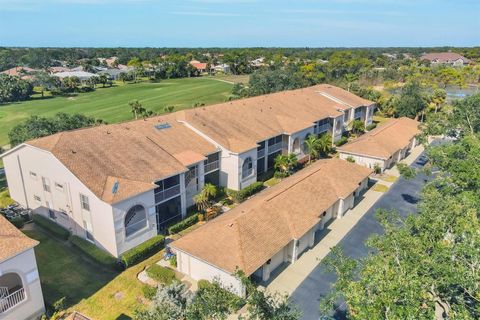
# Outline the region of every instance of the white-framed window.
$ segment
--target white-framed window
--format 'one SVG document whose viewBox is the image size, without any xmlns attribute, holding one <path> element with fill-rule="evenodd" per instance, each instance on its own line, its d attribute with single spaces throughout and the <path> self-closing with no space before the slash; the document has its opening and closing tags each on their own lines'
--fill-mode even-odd
<svg viewBox="0 0 480 320">
<path fill-rule="evenodd" d="M 49 179 L 44 177 L 42 177 L 42 182 L 44 191 L 49 192 L 51 192 L 50 183 Z"/>
<path fill-rule="evenodd" d="M 242 178 L 246 178 L 253 174 L 253 162 L 250 156 L 244 160 L 242 167 Z"/>
<path fill-rule="evenodd" d="M 125 217 L 124 223 L 125 225 L 125 234 L 127 237 L 143 229 L 147 226 L 147 217 L 145 208 L 141 205 L 136 205 L 129 209 Z"/>
<path fill-rule="evenodd" d="M 36 180 L 37 180 L 37 174 L 34 172 L 30 171 L 30 174 L 29 172 L 31 179 Z"/>
<path fill-rule="evenodd" d="M 37 203 L 41 203 L 41 198 L 39 196 L 35 195 L 34 194 L 34 199 Z"/>
<path fill-rule="evenodd" d="M 90 211 L 89 201 L 88 197 L 82 194 L 80 194 L 80 198 L 81 208 L 87 211 Z"/>
<path fill-rule="evenodd" d="M 62 184 L 55 182 L 55 188 L 58 190 L 63 192 L 64 190 L 64 186 Z"/>
</svg>

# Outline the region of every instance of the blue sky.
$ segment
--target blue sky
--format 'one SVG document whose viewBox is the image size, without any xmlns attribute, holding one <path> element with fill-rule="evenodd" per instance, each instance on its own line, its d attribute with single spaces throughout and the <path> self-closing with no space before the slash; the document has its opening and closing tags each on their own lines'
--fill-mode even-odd
<svg viewBox="0 0 480 320">
<path fill-rule="evenodd" d="M 152 0 L 0 0 L 0 46 L 59 46 L 104 47 L 120 46 L 131 47 L 241 47 L 248 46 L 325 47 L 401 46 L 473 46 L 480 45 L 480 0 L 275 0 L 178 0 L 174 1 Z"/>
</svg>

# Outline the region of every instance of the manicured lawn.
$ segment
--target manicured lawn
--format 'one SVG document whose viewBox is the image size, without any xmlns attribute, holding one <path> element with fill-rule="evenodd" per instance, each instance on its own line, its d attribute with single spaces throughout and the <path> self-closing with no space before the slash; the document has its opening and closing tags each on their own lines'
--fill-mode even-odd
<svg viewBox="0 0 480 320">
<path fill-rule="evenodd" d="M 375 191 L 383 193 L 387 192 L 389 188 L 388 187 L 388 186 L 381 184 L 377 183 L 377 185 L 376 183 L 372 189 Z"/>
<path fill-rule="evenodd" d="M 25 234 L 41 243 L 35 248 L 35 252 L 40 275 L 44 298 L 46 303 L 50 305 L 62 297 L 67 297 L 66 303 L 68 306 L 77 304 L 83 299 L 90 296 L 104 286 L 115 277 L 116 273 L 112 270 L 103 268 L 98 264 L 90 260 L 77 249 L 73 247 L 66 242 L 54 238 L 44 230 L 37 226 L 30 230 L 24 230 Z"/>
<path fill-rule="evenodd" d="M 13 203 L 13 201 L 9 196 L 9 194 L 7 186 L 6 178 L 4 174 L 1 174 L 0 177 L 0 208 L 6 207 L 8 205 Z"/>
<path fill-rule="evenodd" d="M 221 74 L 216 74 L 218 75 L 214 75 L 212 78 L 216 79 L 230 82 L 235 83 L 239 83 L 248 84 L 250 75 L 241 75 Z"/>
<path fill-rule="evenodd" d="M 17 103 L 8 104 L 0 106 L 0 146 L 8 144 L 8 133 L 15 125 L 33 115 L 52 116 L 58 112 L 75 113 L 81 113 L 101 119 L 111 123 L 129 120 L 133 118 L 128 102 L 137 98 L 145 108 L 161 113 L 165 112 L 163 107 L 173 105 L 178 110 L 192 107 L 195 102 L 210 104 L 223 102 L 227 99 L 233 84 L 206 78 L 186 78 L 184 79 L 176 79 L 164 80 L 158 83 L 144 82 L 133 84 L 120 85 L 110 88 L 103 88 L 99 87 L 96 91 L 88 93 L 81 93 L 74 97 L 58 97 L 43 99 L 38 99 Z"/>
</svg>

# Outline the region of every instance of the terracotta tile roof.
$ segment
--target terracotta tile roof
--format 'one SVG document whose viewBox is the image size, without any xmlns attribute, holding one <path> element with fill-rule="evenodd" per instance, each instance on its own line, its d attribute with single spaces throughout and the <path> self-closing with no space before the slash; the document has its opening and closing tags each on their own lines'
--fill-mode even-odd
<svg viewBox="0 0 480 320">
<path fill-rule="evenodd" d="M 163 178 L 186 171 L 186 163 L 191 164 L 194 160 L 203 161 L 204 156 L 217 151 L 216 147 L 182 124 L 178 123 L 171 115 L 166 115 L 147 119 L 64 132 L 27 142 L 27 144 L 49 151 L 65 165 L 74 175 L 102 200 L 108 203 L 114 203 L 154 188 L 154 182 Z M 117 192 L 113 193 L 114 182 L 118 182 Z"/>
<path fill-rule="evenodd" d="M 338 199 L 346 197 L 356 190 L 361 182 L 369 176 L 371 170 L 367 168 L 338 159 L 327 159 L 318 161 L 276 185 L 264 191 L 221 216 L 207 223 L 203 226 L 172 243 L 172 247 L 212 264 L 221 269 L 233 273 L 239 266 L 248 276 L 252 273 L 294 239 L 298 239 L 319 222 L 322 213 L 336 203 Z"/>
<path fill-rule="evenodd" d="M 399 150 L 404 148 L 409 144 L 410 140 L 421 132 L 418 128 L 419 124 L 417 121 L 405 117 L 401 118 L 395 119 L 390 119 L 384 124 L 367 133 L 353 141 L 346 144 L 336 149 L 340 152 L 349 153 L 374 157 L 386 160 Z"/>
<path fill-rule="evenodd" d="M 6 70 L 5 70 L 0 73 L 14 76 L 19 76 L 30 73 L 31 72 L 39 71 L 40 70 L 30 68 L 28 67 L 13 67 L 13 68 Z"/>
<path fill-rule="evenodd" d="M 328 85 L 318 85 L 312 87 L 275 93 L 233 101 L 215 105 L 187 110 L 176 114 L 179 120 L 183 120 L 213 139 L 228 150 L 239 153 L 255 148 L 258 142 L 283 133 L 290 134 L 312 126 L 315 121 L 330 117 L 337 117 L 343 113 L 339 111 L 347 108 L 347 103 L 354 106 L 371 105 L 373 102 L 358 97 L 342 89 Z M 325 96 L 320 93 L 338 96 L 336 100 Z"/>
<path fill-rule="evenodd" d="M 460 59 L 464 61 L 465 63 L 469 63 L 471 61 L 458 53 L 450 52 L 440 52 L 438 53 L 429 53 L 424 55 L 419 59 L 423 60 L 436 61 L 440 63 L 448 63 L 453 62 Z"/>
<path fill-rule="evenodd" d="M 19 230 L 7 220 L 4 216 L 0 215 L 0 262 L 4 261 L 21 253 L 28 249 L 35 247 L 39 242 L 28 237 Z"/>
<path fill-rule="evenodd" d="M 354 108 L 362 106 L 368 106 L 373 104 L 374 102 L 360 97 L 352 93 L 341 88 L 337 87 L 327 84 L 321 84 L 316 86 L 317 91 L 321 92 L 322 94 L 335 100 L 339 100 L 348 107 L 354 107 Z"/>
<path fill-rule="evenodd" d="M 202 63 L 198 61 L 191 61 L 190 64 L 194 67 L 199 70 L 203 70 L 207 69 L 207 63 Z"/>
</svg>

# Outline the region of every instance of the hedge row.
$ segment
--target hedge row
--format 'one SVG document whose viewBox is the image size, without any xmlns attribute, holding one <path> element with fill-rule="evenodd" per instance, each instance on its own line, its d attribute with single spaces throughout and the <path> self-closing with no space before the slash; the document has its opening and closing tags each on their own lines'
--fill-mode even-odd
<svg viewBox="0 0 480 320">
<path fill-rule="evenodd" d="M 366 125 L 366 130 L 369 131 L 375 129 L 377 127 L 377 123 L 373 123 L 369 124 L 367 127 Z"/>
<path fill-rule="evenodd" d="M 336 147 L 337 146 L 341 146 L 348 142 L 348 138 L 344 136 L 342 136 L 339 140 L 335 142 Z"/>
<path fill-rule="evenodd" d="M 99 263 L 110 267 L 114 267 L 116 263 L 117 259 L 111 255 L 107 252 L 99 248 L 92 243 L 84 239 L 74 235 L 72 235 L 69 239 L 70 242 L 86 254 Z"/>
<path fill-rule="evenodd" d="M 33 217 L 33 221 L 37 224 L 50 231 L 59 237 L 63 239 L 68 240 L 68 239 L 70 235 L 70 231 L 66 229 L 54 222 L 43 216 L 38 214 L 34 214 Z"/>
<path fill-rule="evenodd" d="M 255 194 L 264 189 L 264 185 L 262 181 L 258 181 L 238 191 L 229 190 L 229 195 L 237 202 L 241 202 L 243 201 L 254 194 Z"/>
<path fill-rule="evenodd" d="M 125 267 L 129 267 L 143 260 L 162 249 L 164 244 L 164 236 L 158 235 L 127 251 L 121 255 L 121 260 L 124 266 Z"/>
<path fill-rule="evenodd" d="M 170 234 L 174 234 L 179 232 L 195 224 L 199 221 L 199 214 L 197 213 L 192 215 L 173 225 L 168 228 L 168 233 Z"/>
<path fill-rule="evenodd" d="M 147 275 L 152 279 L 166 285 L 170 285 L 175 279 L 175 272 L 171 269 L 164 267 L 161 266 L 157 264 L 154 264 L 149 267 L 146 270 Z"/>
</svg>

